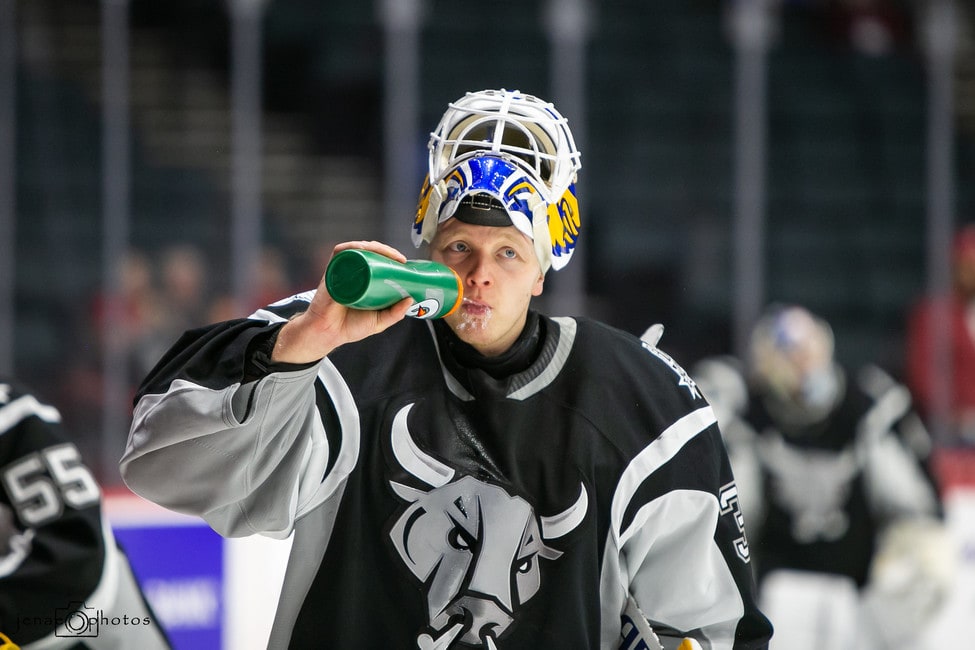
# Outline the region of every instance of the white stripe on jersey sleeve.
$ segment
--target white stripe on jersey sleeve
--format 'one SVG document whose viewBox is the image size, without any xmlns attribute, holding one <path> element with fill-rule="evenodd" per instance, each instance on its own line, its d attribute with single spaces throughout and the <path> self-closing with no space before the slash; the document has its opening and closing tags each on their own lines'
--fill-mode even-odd
<svg viewBox="0 0 975 650">
<path fill-rule="evenodd" d="M 26 418 L 36 416 L 49 423 L 58 423 L 62 420 L 57 408 L 42 404 L 32 395 L 24 395 L 0 408 L 0 434 L 7 432 Z"/>
<path fill-rule="evenodd" d="M 623 473 L 613 498 L 611 513 L 612 534 L 618 537 L 618 545 L 622 547 L 635 527 L 631 525 L 627 531 L 622 531 L 622 518 L 636 491 L 644 481 L 660 467 L 674 457 L 682 449 L 684 445 L 705 429 L 717 421 L 710 406 L 706 406 L 684 416 L 672 424 L 633 459 Z"/>
<path fill-rule="evenodd" d="M 277 307 L 287 305 L 293 302 L 303 302 L 310 303 L 314 297 L 316 290 L 309 290 L 277 301 L 268 307 Z M 249 319 L 269 321 L 270 323 L 283 322 L 287 319 L 263 307 L 258 309 L 248 317 Z"/>
</svg>

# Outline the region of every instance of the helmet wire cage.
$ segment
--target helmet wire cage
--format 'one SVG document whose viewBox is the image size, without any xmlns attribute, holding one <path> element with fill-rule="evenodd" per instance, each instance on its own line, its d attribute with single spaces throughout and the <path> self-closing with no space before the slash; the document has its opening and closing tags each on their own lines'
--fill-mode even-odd
<svg viewBox="0 0 975 650">
<path fill-rule="evenodd" d="M 524 161 L 542 183 L 547 194 L 544 198 L 550 203 L 556 201 L 574 181 L 581 164 L 581 154 L 577 149 L 566 120 L 552 104 L 529 94 L 501 89 L 467 93 L 463 98 L 451 103 L 429 141 L 429 171 L 432 184 L 442 180 L 457 164 L 477 151 L 488 151 L 512 155 Z"/>
</svg>

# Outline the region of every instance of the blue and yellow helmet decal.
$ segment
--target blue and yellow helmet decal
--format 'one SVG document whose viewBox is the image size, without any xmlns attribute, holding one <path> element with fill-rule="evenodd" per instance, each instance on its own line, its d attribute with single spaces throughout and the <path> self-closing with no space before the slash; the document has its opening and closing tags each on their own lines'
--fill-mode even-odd
<svg viewBox="0 0 975 650">
<path fill-rule="evenodd" d="M 543 271 L 551 267 L 557 270 L 565 266 L 575 249 L 581 230 L 580 218 L 574 183 L 570 183 L 558 197 L 548 197 L 548 188 L 527 165 L 514 156 L 479 151 L 462 160 L 446 173 L 443 179 L 436 183 L 431 183 L 429 176 L 425 179 L 420 195 L 412 231 L 413 242 L 417 246 L 432 240 L 438 225 L 453 216 L 461 200 L 470 195 L 483 194 L 491 196 L 503 205 L 513 225 L 532 240 Z"/>
</svg>

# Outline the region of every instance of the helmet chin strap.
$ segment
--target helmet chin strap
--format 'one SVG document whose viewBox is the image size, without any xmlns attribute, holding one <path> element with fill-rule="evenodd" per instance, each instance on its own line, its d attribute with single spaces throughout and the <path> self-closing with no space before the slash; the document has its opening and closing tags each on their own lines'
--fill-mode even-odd
<svg viewBox="0 0 975 650">
<path fill-rule="evenodd" d="M 532 192 L 528 200 L 528 205 L 532 212 L 533 245 L 543 276 L 552 265 L 551 242 L 548 225 L 548 206 L 541 196 Z"/>
<path fill-rule="evenodd" d="M 440 210 L 441 206 L 447 195 L 447 185 L 442 179 L 431 187 L 428 203 L 428 207 L 423 219 L 421 226 L 421 237 L 424 242 L 430 243 L 435 235 L 438 225 Z"/>
</svg>

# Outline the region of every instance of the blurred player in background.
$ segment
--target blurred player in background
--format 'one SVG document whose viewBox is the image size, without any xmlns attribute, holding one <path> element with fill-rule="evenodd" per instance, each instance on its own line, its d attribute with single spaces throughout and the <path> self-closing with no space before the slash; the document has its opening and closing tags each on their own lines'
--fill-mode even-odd
<svg viewBox="0 0 975 650">
<path fill-rule="evenodd" d="M 356 311 L 333 301 L 325 285 L 242 318 L 187 332 L 163 358 L 141 388 L 121 472 L 130 488 L 167 508 L 202 516 L 222 535 L 294 536 L 292 553 L 271 638 L 272 647 L 492 649 L 589 648 L 765 649 L 771 629 L 753 601 L 753 583 L 730 467 L 712 411 L 686 373 L 655 344 L 583 318 L 549 318 L 530 309 L 531 298 L 541 294 L 546 271 L 566 265 L 581 231 L 574 186 L 581 160 L 565 120 L 552 105 L 530 95 L 502 90 L 471 93 L 451 104 L 430 140 L 430 167 L 413 224 L 414 244 L 429 244 L 429 257 L 452 268 L 463 282 L 464 302 L 456 312 L 430 323 L 404 318 L 410 299 L 381 311 Z M 403 254 L 377 242 L 349 242 L 334 249 L 365 248 L 404 262 Z"/>
<path fill-rule="evenodd" d="M 171 647 L 144 597 L 123 551 L 118 546 L 102 510 L 102 492 L 73 442 L 63 432 L 59 412 L 13 382 L 0 378 L 0 629 L 13 643 L 26 648 L 158 649 Z"/>
<path fill-rule="evenodd" d="M 956 233 L 951 253 L 952 277 L 952 293 L 947 296 L 930 296 L 918 302 L 909 315 L 906 340 L 907 382 L 915 397 L 921 415 L 929 419 L 937 415 L 937 401 L 946 397 L 949 439 L 939 440 L 939 444 L 962 444 L 975 446 L 975 223 L 963 227 Z M 947 362 L 951 365 L 950 390 L 944 393 L 949 384 L 940 382 L 933 363 L 938 339 L 943 333 L 947 338 Z"/>
<path fill-rule="evenodd" d="M 922 421 L 912 409 L 909 391 L 873 364 L 851 375 L 835 359 L 833 333 L 828 324 L 801 306 L 772 306 L 753 328 L 746 362 L 730 357 L 712 357 L 695 364 L 692 375 L 715 408 L 731 457 L 757 574 L 762 607 L 777 629 L 772 650 L 819 650 L 823 648 L 855 648 L 862 650 L 909 647 L 944 600 L 950 585 L 954 554 L 942 523 L 939 499 L 924 464 L 931 445 Z"/>
</svg>

